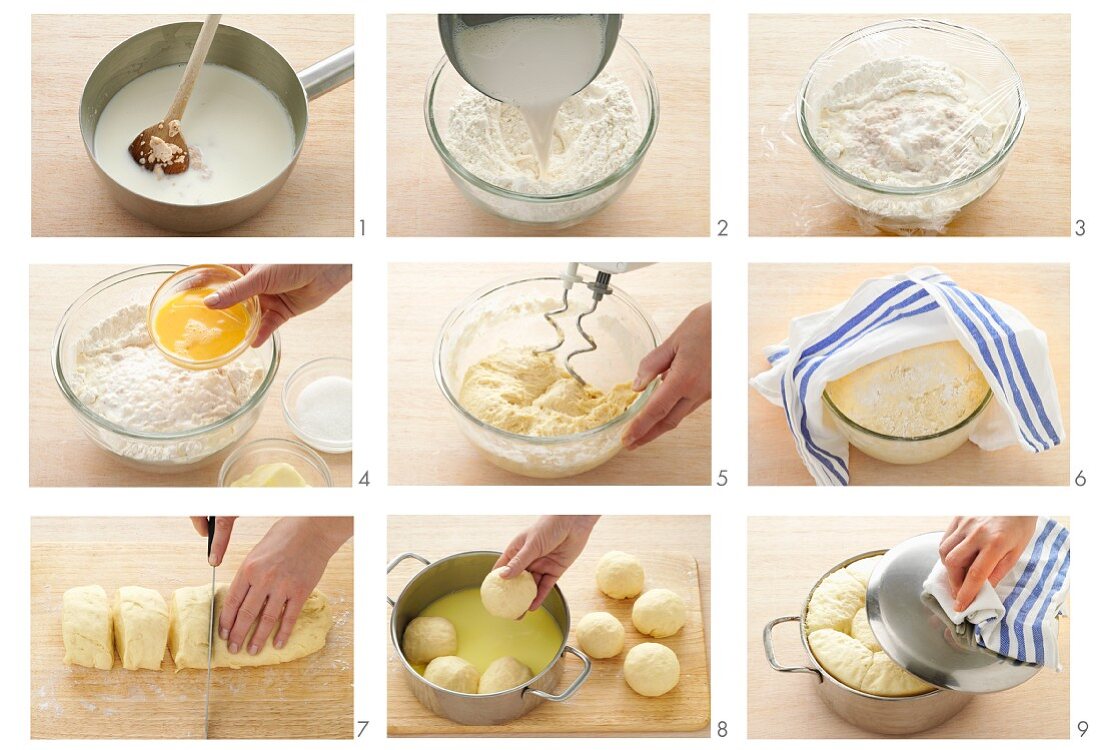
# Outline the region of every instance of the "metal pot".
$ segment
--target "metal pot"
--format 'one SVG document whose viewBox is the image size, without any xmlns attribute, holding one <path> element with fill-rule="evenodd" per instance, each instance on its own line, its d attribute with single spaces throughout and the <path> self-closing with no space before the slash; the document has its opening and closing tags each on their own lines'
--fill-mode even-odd
<svg viewBox="0 0 1100 750">
<path fill-rule="evenodd" d="M 865 730 L 881 734 L 896 735 L 919 733 L 942 724 L 961 710 L 972 698 L 974 694 L 942 689 L 937 689 L 921 695 L 902 697 L 882 697 L 858 691 L 836 680 L 819 664 L 810 647 L 804 624 L 812 593 L 828 575 L 861 559 L 883 555 L 888 550 L 877 550 L 854 556 L 838 564 L 821 576 L 808 593 L 799 615 L 782 617 L 768 622 L 763 631 L 763 642 L 766 657 L 774 670 L 787 673 L 804 673 L 816 676 L 818 680 L 818 694 L 826 705 L 842 719 Z M 790 667 L 779 664 L 774 655 L 772 632 L 776 625 L 785 622 L 798 622 L 804 651 L 813 666 L 803 667 Z"/>
<path fill-rule="evenodd" d="M 543 604 L 563 632 L 563 641 L 556 656 L 546 668 L 525 684 L 504 692 L 485 695 L 460 693 L 442 688 L 427 681 L 408 663 L 401 650 L 401 637 L 408 623 L 433 602 L 446 595 L 465 588 L 479 587 L 501 553 L 490 551 L 471 551 L 448 556 L 433 563 L 418 554 L 407 552 L 396 557 L 387 565 L 387 574 L 405 559 L 414 559 L 426 566 L 407 583 L 396 601 L 386 597 L 391 607 L 390 631 L 391 641 L 404 669 L 406 681 L 420 703 L 437 715 L 465 725 L 498 725 L 517 719 L 546 701 L 562 702 L 574 695 L 590 674 L 592 663 L 584 653 L 566 644 L 571 622 L 569 608 L 559 587 L 555 586 Z M 564 691 L 555 694 L 563 669 L 563 657 L 567 652 L 582 661 L 582 671 Z"/>
<path fill-rule="evenodd" d="M 289 113 L 295 132 L 295 151 L 289 163 L 275 178 L 248 194 L 223 202 L 198 205 L 166 203 L 136 193 L 116 182 L 97 162 L 94 151 L 94 135 L 100 115 L 113 96 L 125 85 L 145 73 L 164 66 L 187 62 L 201 26 L 199 22 L 180 22 L 148 29 L 121 43 L 103 58 L 90 75 L 82 95 L 79 117 L 85 148 L 94 168 L 118 203 L 135 216 L 166 229 L 183 232 L 203 232 L 221 229 L 243 221 L 261 210 L 282 187 L 296 162 L 306 135 L 309 114 L 308 102 L 353 78 L 354 49 L 349 47 L 297 73 L 279 52 L 260 38 L 231 26 L 219 25 L 206 62 L 227 66 L 256 79 L 276 95 Z"/>
</svg>

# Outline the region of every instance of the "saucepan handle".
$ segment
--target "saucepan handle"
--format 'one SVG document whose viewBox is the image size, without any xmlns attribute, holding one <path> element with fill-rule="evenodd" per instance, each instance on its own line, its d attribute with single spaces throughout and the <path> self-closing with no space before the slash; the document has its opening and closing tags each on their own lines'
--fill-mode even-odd
<svg viewBox="0 0 1100 750">
<path fill-rule="evenodd" d="M 824 680 L 821 674 L 817 669 L 807 667 L 790 667 L 780 665 L 775 658 L 772 637 L 772 631 L 776 625 L 786 622 L 801 622 L 801 616 L 788 616 L 775 619 L 765 625 L 763 633 L 763 639 L 765 654 L 772 668 L 778 672 L 814 674 L 820 682 Z"/>
<path fill-rule="evenodd" d="M 387 564 L 387 574 L 391 572 L 400 563 L 407 559 L 414 559 L 420 562 L 426 567 L 431 565 L 430 561 L 422 556 L 412 552 L 406 552 L 399 555 Z M 395 601 L 387 595 L 387 601 L 392 608 L 395 604 Z"/>
<path fill-rule="evenodd" d="M 567 700 L 579 689 L 589 676 L 592 668 L 592 663 L 588 656 L 571 646 L 566 645 L 562 654 L 571 653 L 577 657 L 582 661 L 583 665 L 582 671 L 568 688 L 559 694 L 551 694 L 537 689 L 527 688 L 524 692 L 550 701 L 559 702 Z"/>
<path fill-rule="evenodd" d="M 336 88 L 352 79 L 354 75 L 354 46 L 350 46 L 310 66 L 299 72 L 298 76 L 307 96 L 307 100 L 312 100 Z"/>
</svg>

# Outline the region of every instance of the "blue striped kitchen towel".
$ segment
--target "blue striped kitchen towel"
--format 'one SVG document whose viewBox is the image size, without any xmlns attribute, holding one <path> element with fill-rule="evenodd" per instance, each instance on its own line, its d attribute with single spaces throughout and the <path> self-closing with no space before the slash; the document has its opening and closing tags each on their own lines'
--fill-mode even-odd
<svg viewBox="0 0 1100 750">
<path fill-rule="evenodd" d="M 967 622 L 972 624 L 978 645 L 1017 660 L 1062 670 L 1058 655 L 1058 624 L 1056 618 L 1062 611 L 1069 587 L 1070 543 L 1068 530 L 1052 518 L 1039 517 L 1033 537 L 1010 572 L 994 587 L 987 581 L 973 603 L 964 612 L 956 612 L 947 581 L 947 571 L 939 560 L 924 583 L 924 595 L 934 598 L 948 617 L 957 625 Z"/>
<path fill-rule="evenodd" d="M 908 272 L 866 281 L 846 303 L 792 320 L 786 341 L 764 348 L 771 367 L 751 380 L 751 385 L 772 403 L 783 408 L 799 455 L 818 485 L 845 485 L 849 484 L 848 444 L 843 434 L 824 418 L 822 392 L 829 383 L 869 363 L 907 349 L 957 339 L 981 369 L 994 394 L 994 400 L 982 415 L 970 440 L 985 450 L 996 450 L 1016 444 L 1031 452 L 1042 452 L 1061 444 L 1064 434 L 1056 386 L 1049 360 L 1046 336 L 1019 311 L 1006 304 L 958 286 L 949 276 L 932 267 L 918 267 Z"/>
</svg>

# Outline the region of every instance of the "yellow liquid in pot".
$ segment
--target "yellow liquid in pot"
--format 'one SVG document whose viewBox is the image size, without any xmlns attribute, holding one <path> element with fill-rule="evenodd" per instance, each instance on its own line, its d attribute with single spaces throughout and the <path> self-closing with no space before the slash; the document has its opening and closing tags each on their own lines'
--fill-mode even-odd
<svg viewBox="0 0 1100 750">
<path fill-rule="evenodd" d="M 510 656 L 525 664 L 537 675 L 549 665 L 557 655 L 564 639 L 556 621 L 543 606 L 534 612 L 528 612 L 521 620 L 512 621 L 490 615 L 482 606 L 479 588 L 467 588 L 444 596 L 420 612 L 420 616 L 437 616 L 450 620 L 457 631 L 458 647 L 457 655 L 472 664 L 482 674 L 492 662 L 501 657 Z M 422 675 L 426 665 L 414 665 L 414 669 Z"/>
<path fill-rule="evenodd" d="M 181 358 L 197 362 L 205 362 L 219 358 L 229 353 L 246 338 L 252 318 L 242 302 L 223 310 L 215 310 L 206 306 L 203 300 L 215 290 L 209 287 L 187 289 L 170 298 L 156 313 L 153 323 L 154 331 L 160 343 Z"/>
</svg>

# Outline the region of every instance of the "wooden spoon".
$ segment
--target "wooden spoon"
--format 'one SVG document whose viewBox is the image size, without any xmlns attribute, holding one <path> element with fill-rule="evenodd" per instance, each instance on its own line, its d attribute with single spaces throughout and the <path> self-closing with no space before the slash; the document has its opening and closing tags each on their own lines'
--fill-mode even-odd
<svg viewBox="0 0 1100 750">
<path fill-rule="evenodd" d="M 165 117 L 160 121 L 142 131 L 129 146 L 129 153 L 139 165 L 151 171 L 160 168 L 166 174 L 182 173 L 189 168 L 190 154 L 180 128 L 180 122 L 217 30 L 221 15 L 215 14 L 206 17 L 191 54 L 178 89 Z"/>
</svg>

